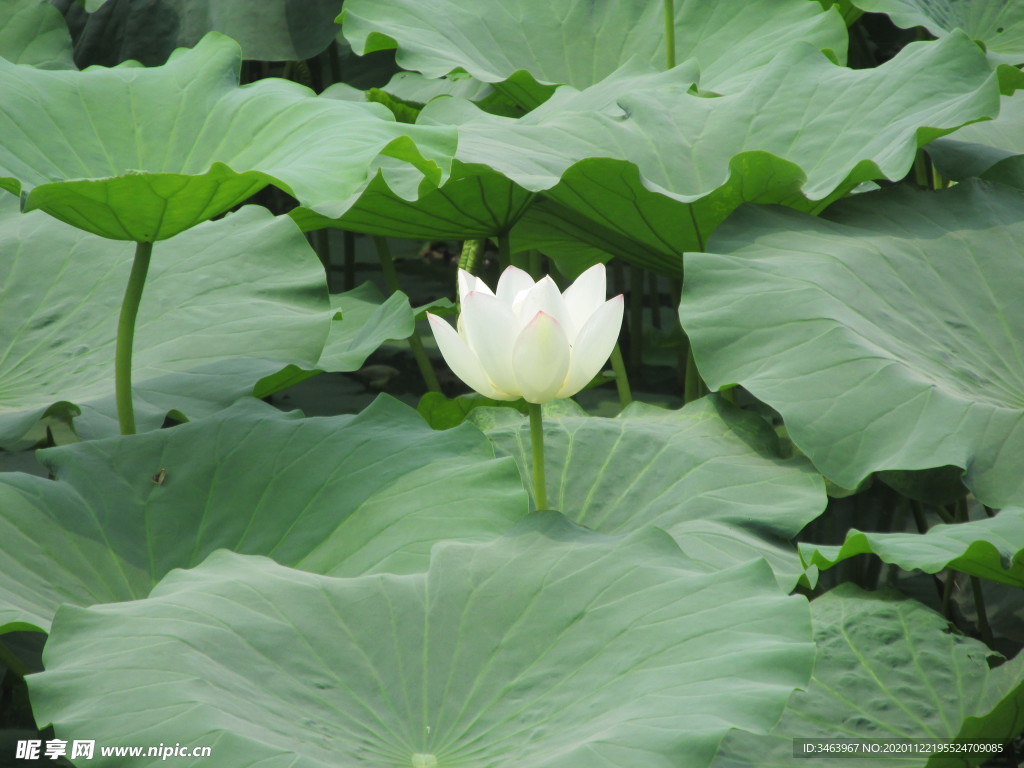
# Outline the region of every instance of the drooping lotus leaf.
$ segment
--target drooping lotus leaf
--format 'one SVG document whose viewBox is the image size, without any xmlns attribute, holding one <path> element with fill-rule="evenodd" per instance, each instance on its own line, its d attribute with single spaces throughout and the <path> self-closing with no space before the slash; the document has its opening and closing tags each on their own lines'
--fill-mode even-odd
<svg viewBox="0 0 1024 768">
<path fill-rule="evenodd" d="M 317 367 L 325 371 L 354 371 L 361 367 L 368 357 L 386 341 L 406 338 L 412 334 L 415 326 L 415 316 L 407 296 L 401 292 L 395 292 L 385 299 L 373 283 L 368 282 L 352 290 L 331 297 L 331 304 L 336 313 L 328 339 Z"/>
<path fill-rule="evenodd" d="M 545 460 L 549 505 L 579 524 L 607 534 L 629 532 L 650 524 L 666 530 L 690 557 L 712 571 L 764 556 L 777 572 L 780 582 L 791 588 L 802 572 L 789 540 L 823 511 L 826 501 L 822 479 L 804 460 L 779 458 L 777 437 L 764 421 L 715 397 L 707 397 L 674 412 L 635 401 L 616 418 L 591 417 L 578 408 L 550 413 L 545 420 Z M 514 456 L 527 486 L 531 486 L 532 457 L 527 419 L 511 409 L 474 409 L 469 417 L 493 440 L 498 454 Z"/>
<path fill-rule="evenodd" d="M 947 568 L 1024 588 L 1024 509 L 1011 507 L 1001 510 L 995 517 L 957 524 L 938 524 L 924 534 L 904 533 L 867 533 L 854 529 L 847 532 L 844 543 L 840 546 L 826 546 L 803 543 L 799 545 L 801 555 L 806 565 L 823 570 L 858 554 L 873 553 L 885 562 L 907 570 L 917 569 L 927 573 L 936 573 Z"/>
<path fill-rule="evenodd" d="M 965 126 L 952 135 L 940 139 L 928 146 L 928 152 L 938 170 L 948 178 L 962 180 L 976 175 L 1023 189 L 1024 182 L 1024 96 L 1018 96 L 1003 98 L 999 115 L 992 120 Z"/>
<path fill-rule="evenodd" d="M 300 206 L 288 213 L 304 231 L 333 227 L 381 236 L 437 240 L 481 239 L 505 233 L 519 220 L 534 198 L 534 194 L 489 167 L 466 165 L 455 161 L 450 178 L 441 186 L 426 192 L 417 200 L 408 200 L 396 195 L 380 177 L 373 180 L 359 198 L 340 218 L 331 219 Z"/>
<path fill-rule="evenodd" d="M 741 92 L 712 99 L 689 92 L 697 71 L 684 65 L 667 73 L 650 74 L 628 67 L 583 92 L 564 87 L 544 105 L 518 120 L 489 115 L 463 99 L 439 99 L 425 106 L 419 123 L 459 126 L 457 158 L 461 162 L 488 166 L 530 191 L 541 192 L 581 220 L 566 225 L 585 232 L 589 221 L 638 246 L 624 257 L 667 274 L 680 275 L 680 251 L 703 250 L 708 234 L 742 202 L 779 203 L 816 212 L 866 180 L 902 178 L 912 165 L 918 146 L 963 124 L 999 111 L 998 83 L 979 49 L 965 36 L 957 33 L 937 42 L 910 45 L 891 61 L 872 70 L 851 70 L 836 66 L 811 47 L 790 48 L 760 70 Z M 603 246 L 611 255 L 623 252 L 615 242 Z M 543 246 L 543 239 L 534 238 L 531 247 Z"/>
<path fill-rule="evenodd" d="M 817 658 L 810 688 L 793 695 L 779 724 L 768 737 L 733 732 L 723 741 L 712 768 L 805 768 L 809 765 L 842 767 L 868 761 L 820 754 L 798 757 L 794 755 L 794 739 L 854 739 L 909 740 L 919 743 L 927 739 L 1011 740 L 1024 725 L 1024 655 L 991 670 L 987 660 L 993 653 L 983 643 L 949 632 L 947 619 L 921 604 L 891 591 L 867 593 L 848 583 L 811 602 Z M 982 763 L 986 754 L 928 758 L 928 753 L 903 757 L 893 754 L 868 758 L 898 768 L 951 768 Z"/>
<path fill-rule="evenodd" d="M 437 78 L 460 69 L 486 83 L 501 83 L 501 90 L 527 108 L 535 107 L 552 92 L 542 85 L 567 84 L 582 90 L 600 81 L 632 59 L 646 71 L 665 69 L 664 14 L 662 3 L 615 0 L 597 5 L 566 0 L 515 0 L 498 7 L 473 0 L 348 0 L 341 18 L 345 35 L 359 54 L 396 47 L 399 66 Z M 845 59 L 847 33 L 840 16 L 802 0 L 752 0 L 742 3 L 710 3 L 703 0 L 675 0 L 676 62 L 694 59 L 701 71 L 701 86 L 707 90 L 765 64 L 789 43 L 805 42 Z"/>
<path fill-rule="evenodd" d="M 209 222 L 169 242 L 156 244 L 136 327 L 133 367 L 133 394 L 139 430 L 158 428 L 172 409 L 193 418 L 212 413 L 251 393 L 257 381 L 289 364 L 314 368 L 328 337 L 331 315 L 323 269 L 307 242 L 286 217 L 274 217 L 261 207 L 249 206 L 218 221 Z M 102 239 L 75 229 L 38 212 L 19 214 L 16 197 L 0 194 L 0 446 L 18 441 L 51 406 L 76 415 L 75 427 L 83 437 L 118 433 L 114 392 L 114 353 L 118 316 L 133 257 L 131 245 Z"/>
<path fill-rule="evenodd" d="M 330 301 L 334 316 L 327 342 L 317 363 L 311 370 L 292 365 L 261 380 L 255 387 L 253 393 L 257 397 L 265 397 L 323 372 L 349 372 L 358 370 L 372 353 L 388 340 L 404 339 L 411 335 L 415 325 L 415 315 L 406 295 L 399 291 L 392 294 L 385 300 L 376 286 L 370 281 L 350 291 L 331 295 Z"/>
<path fill-rule="evenodd" d="M 339 579 L 288 569 L 262 558 L 218 552 L 196 569 L 169 574 L 147 600 L 88 608 L 61 607 L 44 656 L 46 671 L 29 679 L 34 709 L 41 722 L 53 722 L 59 738 L 93 738 L 102 743 L 145 743 L 173 723 L 175 741 L 214 745 L 217 764 L 228 768 L 278 764 L 306 768 L 346 766 L 462 768 L 592 768 L 597 765 L 663 768 L 685 755 L 688 768 L 705 767 L 730 727 L 762 732 L 776 721 L 791 690 L 807 681 L 813 660 L 808 607 L 804 599 L 782 596 L 763 561 L 711 575 L 686 570 L 687 559 L 664 533 L 652 529 L 618 540 L 574 528 L 551 513 L 526 520 L 510 534 L 487 544 L 438 544 L 426 572 L 400 576 L 381 574 Z"/>
<path fill-rule="evenodd" d="M 74 69 L 70 34 L 60 12 L 51 4 L 42 0 L 6 0 L 0 7 L 0 57 L 12 63 L 48 69 Z"/>
<path fill-rule="evenodd" d="M 5 577 L 0 584 L 0 630 L 46 628 L 60 603 L 82 605 L 142 598 L 169 569 L 195 566 L 216 548 L 263 555 L 297 568 L 342 576 L 379 571 L 401 573 L 424 569 L 431 544 L 445 539 L 479 539 L 502 534 L 527 511 L 527 497 L 511 460 L 495 460 L 488 441 L 470 426 L 436 433 L 412 409 L 383 395 L 358 416 L 300 419 L 250 399 L 209 418 L 147 434 L 77 443 L 38 454 L 57 481 L 12 472 L 0 475 L 0 563 Z"/>
<path fill-rule="evenodd" d="M 923 27 L 938 38 L 957 30 L 963 30 L 973 39 L 982 43 L 993 61 L 1011 65 L 1024 64 L 1024 8 L 1015 0 L 852 0 L 853 4 L 864 11 L 887 14 L 896 25 L 904 28 Z"/>
<path fill-rule="evenodd" d="M 740 383 L 783 415 L 791 438 L 825 475 L 843 487 L 854 488 L 870 472 L 885 469 L 918 469 L 951 465 L 967 469 L 962 482 L 985 504 L 998 508 L 1024 502 L 1024 477 L 1019 468 L 1024 449 L 1024 303 L 1022 192 L 978 181 L 937 193 L 900 188 L 851 197 L 817 218 L 782 209 L 750 208 L 738 212 L 715 236 L 712 253 L 687 255 L 687 278 L 680 313 L 702 375 L 713 389 Z"/>
<path fill-rule="evenodd" d="M 340 216 L 380 171 L 396 195 L 416 198 L 421 182 L 428 187 L 443 180 L 456 141 L 453 129 L 399 125 L 382 105 L 316 98 L 307 88 L 282 80 L 264 80 L 242 88 L 236 86 L 241 53 L 233 40 L 211 32 L 194 49 L 177 51 L 163 67 L 92 68 L 84 72 L 49 72 L 0 62 L 0 132 L 6 137 L 0 146 L 0 187 L 22 195 L 24 210 L 40 209 L 74 225 L 109 238 L 145 241 L 165 239 L 232 208 L 269 183 L 295 196 L 303 205 L 331 218 Z"/>
<path fill-rule="evenodd" d="M 120 48 L 120 60 L 131 58 L 150 64 L 162 64 L 175 48 L 194 46 L 207 32 L 215 31 L 229 36 L 238 42 L 246 59 L 269 61 L 291 61 L 312 58 L 326 49 L 340 30 L 333 20 L 341 8 L 342 0 L 249 0 L 242 4 L 234 0 L 162 0 L 158 3 L 116 2 L 112 0 L 85 0 L 85 10 L 91 13 L 81 34 L 95 47 L 98 37 L 110 48 Z M 125 35 L 124 29 L 131 29 L 133 34 Z"/>
</svg>

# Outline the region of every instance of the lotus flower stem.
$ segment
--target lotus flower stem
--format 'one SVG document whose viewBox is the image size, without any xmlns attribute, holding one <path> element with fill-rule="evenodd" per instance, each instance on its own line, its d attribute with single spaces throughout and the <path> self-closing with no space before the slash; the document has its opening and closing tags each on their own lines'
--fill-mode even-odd
<svg viewBox="0 0 1024 768">
<path fill-rule="evenodd" d="M 675 41 L 675 23 L 674 0 L 664 0 L 665 35 L 666 57 L 667 69 L 672 69 L 676 64 Z"/>
<path fill-rule="evenodd" d="M 440 384 L 420 337 L 417 329 L 414 324 L 413 332 L 407 340 L 420 372 L 429 391 L 436 392 L 441 392 Z M 386 283 L 391 293 L 400 292 L 400 287 L 397 274 L 386 237 L 375 236 L 374 241 Z"/>
<path fill-rule="evenodd" d="M 132 362 L 133 342 L 137 315 L 151 258 L 153 246 L 153 242 L 137 242 L 133 264 L 124 296 L 118 323 L 115 357 L 115 395 L 120 431 L 123 435 L 136 434 L 136 428 L 132 394 Z"/>
<path fill-rule="evenodd" d="M 532 456 L 532 476 L 534 488 L 534 497 L 537 510 L 548 509 L 544 463 L 544 439 L 542 415 L 542 405 L 528 402 L 529 410 Z"/>
<path fill-rule="evenodd" d="M 631 392 L 626 369 L 619 344 L 616 344 L 612 352 L 611 357 L 612 368 L 615 373 L 615 379 L 621 405 L 625 407 L 632 401 Z"/>
</svg>

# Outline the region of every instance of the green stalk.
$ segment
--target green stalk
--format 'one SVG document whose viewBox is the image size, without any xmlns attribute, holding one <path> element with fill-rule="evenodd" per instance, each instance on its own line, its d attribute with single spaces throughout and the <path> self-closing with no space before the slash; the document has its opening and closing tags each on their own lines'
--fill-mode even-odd
<svg viewBox="0 0 1024 768">
<path fill-rule="evenodd" d="M 475 275 L 476 271 L 477 260 L 483 249 L 483 240 L 477 239 L 468 239 L 463 242 L 462 249 L 460 253 L 459 264 L 459 268 Z"/>
<path fill-rule="evenodd" d="M 537 250 L 532 250 L 528 252 L 528 271 L 532 278 L 536 281 L 540 280 L 543 276 L 541 265 L 541 253 Z"/>
<path fill-rule="evenodd" d="M 983 641 L 992 648 L 994 639 L 987 615 L 987 611 L 981 584 L 980 580 L 976 577 L 972 575 L 970 578 L 975 606 L 978 618 L 978 627 Z"/>
<path fill-rule="evenodd" d="M 629 405 L 632 400 L 631 391 L 628 379 L 626 368 L 619 344 L 616 343 L 611 354 L 611 361 L 619 397 L 622 407 Z"/>
<path fill-rule="evenodd" d="M 520 252 L 513 255 L 511 251 L 510 237 L 507 231 L 497 236 L 497 241 L 499 256 L 499 261 L 502 271 L 511 265 L 528 272 L 529 267 L 527 254 Z"/>
<path fill-rule="evenodd" d="M 529 409 L 532 456 L 532 476 L 534 488 L 535 505 L 537 510 L 548 509 L 544 464 L 544 440 L 542 414 L 542 408 L 541 404 L 528 403 Z"/>
<path fill-rule="evenodd" d="M 441 392 L 441 386 L 419 335 L 418 330 L 414 324 L 413 332 L 407 340 L 420 372 L 429 391 L 436 392 Z M 386 283 L 391 293 L 400 292 L 400 286 L 397 274 L 386 237 L 375 236 L 374 241 Z"/>
<path fill-rule="evenodd" d="M 673 68 L 676 64 L 675 41 L 674 18 L 674 4 L 673 0 L 664 0 L 664 16 L 667 70 Z"/>
<path fill-rule="evenodd" d="M 132 360 L 133 342 L 137 315 L 153 249 L 153 242 L 137 242 L 133 264 L 123 299 L 118 324 L 115 354 L 115 395 L 120 431 L 122 435 L 136 434 L 136 427 L 132 396 Z"/>
</svg>

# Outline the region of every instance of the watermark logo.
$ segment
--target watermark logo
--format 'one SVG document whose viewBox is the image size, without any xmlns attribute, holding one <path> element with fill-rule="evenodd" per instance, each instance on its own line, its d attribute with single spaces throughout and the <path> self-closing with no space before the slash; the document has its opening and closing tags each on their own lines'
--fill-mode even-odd
<svg viewBox="0 0 1024 768">
<path fill-rule="evenodd" d="M 97 753 L 96 740 L 72 740 L 51 739 L 47 740 L 17 740 L 15 758 L 21 760 L 55 760 L 59 757 L 66 757 L 70 759 L 91 760 Z M 159 745 L 139 746 L 100 746 L 98 752 L 101 757 L 157 757 L 163 760 L 173 757 L 210 757 L 213 749 L 208 746 L 200 746 L 192 747 L 178 743 L 172 745 L 161 743 Z"/>
</svg>

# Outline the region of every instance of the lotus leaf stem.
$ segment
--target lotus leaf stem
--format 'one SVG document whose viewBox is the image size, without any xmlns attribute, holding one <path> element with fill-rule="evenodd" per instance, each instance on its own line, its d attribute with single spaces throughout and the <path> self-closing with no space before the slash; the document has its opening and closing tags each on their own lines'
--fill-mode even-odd
<svg viewBox="0 0 1024 768">
<path fill-rule="evenodd" d="M 619 344 L 616 344 L 612 351 L 611 358 L 612 367 L 615 374 L 615 379 L 621 405 L 625 407 L 632 402 L 631 390 L 625 365 Z"/>
<path fill-rule="evenodd" d="M 124 296 L 118 323 L 115 357 L 115 394 L 120 432 L 124 435 L 136 434 L 135 417 L 132 396 L 132 353 L 136 319 L 151 258 L 153 246 L 153 242 L 137 242 L 133 264 Z"/>
</svg>

